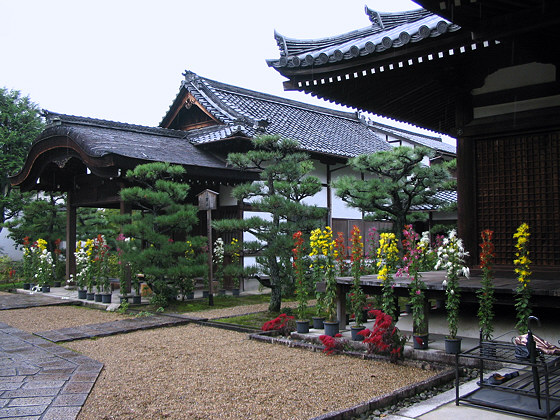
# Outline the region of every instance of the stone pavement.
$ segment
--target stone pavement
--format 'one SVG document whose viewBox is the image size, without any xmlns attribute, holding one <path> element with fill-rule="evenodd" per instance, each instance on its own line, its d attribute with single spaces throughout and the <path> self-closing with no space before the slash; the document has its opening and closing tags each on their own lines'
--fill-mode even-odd
<svg viewBox="0 0 560 420">
<path fill-rule="evenodd" d="M 0 310 L 21 309 L 32 307 L 44 306 L 63 305 L 73 304 L 74 303 L 67 299 L 62 299 L 59 297 L 52 297 L 43 293 L 29 294 L 22 294 L 4 293 L 0 292 Z"/>
<path fill-rule="evenodd" d="M 76 418 L 103 367 L 101 363 L 31 334 L 12 327 L 0 322 L 0 419 L 15 418 L 50 420 L 64 420 Z"/>
<path fill-rule="evenodd" d="M 31 334 L 0 322 L 0 419 L 72 420 L 76 419 L 103 367 L 102 363 L 60 346 L 55 343 L 124 333 L 141 330 L 177 325 L 204 320 L 180 315 L 162 315 L 158 316 L 145 316 L 104 323 L 93 324 Z M 0 309 L 22 309 L 30 307 L 60 304 L 76 304 L 76 300 L 70 300 L 60 296 L 52 297 L 41 293 L 33 294 L 10 294 L 0 293 Z"/>
</svg>

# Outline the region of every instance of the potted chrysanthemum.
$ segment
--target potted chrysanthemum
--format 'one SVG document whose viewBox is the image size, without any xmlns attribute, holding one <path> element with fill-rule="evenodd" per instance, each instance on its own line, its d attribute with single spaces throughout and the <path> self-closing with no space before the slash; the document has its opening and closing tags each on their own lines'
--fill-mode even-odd
<svg viewBox="0 0 560 420">
<path fill-rule="evenodd" d="M 306 253 L 305 248 L 305 242 L 302 231 L 299 231 L 293 234 L 294 246 L 292 250 L 293 264 L 293 268 L 295 276 L 295 292 L 298 303 L 296 313 L 297 313 L 296 330 L 299 333 L 309 333 L 309 319 L 307 319 L 307 308 L 309 297 L 309 287 L 305 271 L 305 263 L 304 258 Z"/>
<path fill-rule="evenodd" d="M 339 321 L 337 318 L 337 291 L 334 260 L 335 256 L 335 243 L 333 239 L 332 230 L 328 225 L 324 230 L 316 229 L 311 232 L 310 242 L 311 250 L 310 256 L 313 260 L 312 268 L 321 269 L 324 274 L 325 282 L 324 306 L 326 313 L 326 320 L 324 321 L 325 335 L 335 336 L 339 331 Z"/>
<path fill-rule="evenodd" d="M 403 231 L 403 249 L 405 253 L 403 260 L 403 265 L 397 272 L 397 276 L 401 276 L 405 275 L 410 279 L 409 294 L 409 302 L 412 314 L 413 334 L 413 344 L 414 348 L 423 350 L 428 348 L 428 326 L 427 303 L 424 291 L 426 287 L 421 275 L 420 270 L 429 251 L 430 253 L 428 232 L 424 232 L 421 238 L 413 229 L 412 225 L 406 225 Z"/>
<path fill-rule="evenodd" d="M 469 276 L 469 270 L 466 266 L 465 259 L 468 255 L 463 246 L 462 240 L 458 238 L 455 230 L 451 230 L 446 238 L 444 238 L 443 243 L 438 249 L 438 258 L 435 269 L 442 268 L 446 270 L 446 278 L 442 284 L 445 288 L 446 300 L 447 319 L 449 332 L 445 342 L 446 348 L 446 352 L 453 354 L 460 352 L 461 339 L 457 338 L 460 298 L 459 275 Z"/>
<path fill-rule="evenodd" d="M 359 228 L 354 224 L 351 234 L 351 272 L 353 279 L 353 284 L 351 290 L 351 299 L 352 309 L 354 313 L 355 323 L 351 328 L 352 340 L 359 341 L 363 340 L 363 336 L 358 334 L 361 331 L 365 328 L 363 323 L 367 320 L 364 317 L 364 309 L 366 302 L 366 297 L 361 286 L 361 276 L 363 269 L 363 243 Z"/>
</svg>

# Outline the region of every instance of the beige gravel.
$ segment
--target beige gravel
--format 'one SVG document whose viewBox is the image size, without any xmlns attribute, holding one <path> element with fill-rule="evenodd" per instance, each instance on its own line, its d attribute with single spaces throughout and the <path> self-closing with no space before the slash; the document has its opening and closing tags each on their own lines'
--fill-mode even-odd
<svg viewBox="0 0 560 420">
<path fill-rule="evenodd" d="M 105 367 L 79 416 L 80 420 L 101 419 L 305 419 L 335 410 L 346 408 L 414 382 L 430 377 L 433 373 L 414 368 L 356 359 L 343 356 L 333 356 L 252 341 L 244 334 L 190 324 L 185 326 L 138 332 L 94 340 L 70 342 L 69 347 L 104 363 Z"/>
<path fill-rule="evenodd" d="M 143 419 L 305 419 L 352 406 L 417 381 L 429 378 L 435 373 L 416 368 L 317 353 L 249 340 L 246 334 L 189 324 L 183 326 L 142 331 L 90 340 L 75 341 L 65 346 L 104 363 L 104 368 L 79 416 L 79 420 Z M 121 319 L 123 315 L 78 307 L 63 306 L 4 311 L 0 315 L 4 322 L 29 332 Z M 267 309 L 265 304 L 200 312 L 196 315 L 212 318 Z"/>
<path fill-rule="evenodd" d="M 47 306 L 45 307 L 36 307 L 24 309 L 17 309 L 0 311 L 0 320 L 12 326 L 28 332 L 37 332 L 89 324 L 108 322 L 128 317 L 129 316 L 113 312 L 109 312 L 91 308 L 74 306 Z"/>
<path fill-rule="evenodd" d="M 219 318 L 230 316 L 234 316 L 252 313 L 266 311 L 269 305 L 268 303 L 262 303 L 264 304 L 259 304 L 240 306 L 230 308 L 218 309 L 212 309 L 203 311 L 195 312 L 189 312 L 189 316 L 190 315 L 197 317 L 202 317 L 210 319 L 214 319 Z M 285 302 L 282 304 L 282 308 L 290 307 L 291 308 L 297 308 L 297 302 Z M 310 302 L 309 304 L 310 306 L 314 303 Z"/>
</svg>

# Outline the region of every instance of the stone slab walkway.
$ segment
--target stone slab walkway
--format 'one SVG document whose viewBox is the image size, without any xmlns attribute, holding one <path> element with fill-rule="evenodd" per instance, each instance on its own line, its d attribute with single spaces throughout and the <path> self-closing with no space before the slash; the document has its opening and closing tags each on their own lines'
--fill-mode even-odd
<svg viewBox="0 0 560 420">
<path fill-rule="evenodd" d="M 0 292 L 0 310 L 22 309 L 26 308 L 43 306 L 64 305 L 73 304 L 73 301 L 48 296 L 44 294 L 22 294 L 4 293 Z"/>
<path fill-rule="evenodd" d="M 76 419 L 103 367 L 102 363 L 64 348 L 46 340 L 0 322 L 0 419 L 12 418 L 46 420 L 71 420 Z"/>
<path fill-rule="evenodd" d="M 34 333 L 38 336 L 56 343 L 107 336 L 141 330 L 180 325 L 195 321 L 199 321 L 202 319 L 197 319 L 180 316 L 146 316 L 103 323 L 84 325 Z"/>
</svg>

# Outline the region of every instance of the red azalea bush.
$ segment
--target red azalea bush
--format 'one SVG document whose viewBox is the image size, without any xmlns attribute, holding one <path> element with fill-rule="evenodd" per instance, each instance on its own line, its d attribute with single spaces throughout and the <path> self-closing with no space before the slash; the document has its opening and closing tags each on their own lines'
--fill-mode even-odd
<svg viewBox="0 0 560 420">
<path fill-rule="evenodd" d="M 284 313 L 274 319 L 266 322 L 263 324 L 262 329 L 264 331 L 279 331 L 280 334 L 286 336 L 290 334 L 290 332 L 295 331 L 295 323 L 294 316 L 288 315 Z"/>
<path fill-rule="evenodd" d="M 394 324 L 392 317 L 379 310 L 374 310 L 369 312 L 375 316 L 376 321 L 372 330 L 366 329 L 357 333 L 365 337 L 363 341 L 368 345 L 368 353 L 388 354 L 392 362 L 395 362 L 403 357 L 403 346 L 407 339 Z"/>
<path fill-rule="evenodd" d="M 331 354 L 335 352 L 337 353 L 342 352 L 345 348 L 348 342 L 346 339 L 343 339 L 341 334 L 337 334 L 333 337 L 328 335 L 321 335 L 319 338 L 325 347 L 323 351 L 327 354 Z"/>
</svg>

